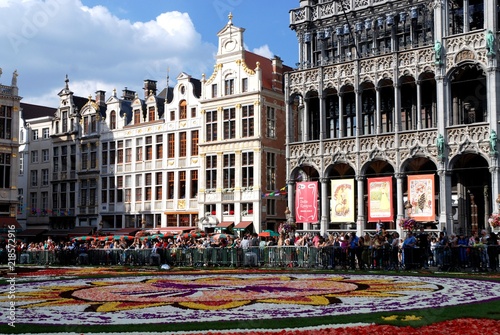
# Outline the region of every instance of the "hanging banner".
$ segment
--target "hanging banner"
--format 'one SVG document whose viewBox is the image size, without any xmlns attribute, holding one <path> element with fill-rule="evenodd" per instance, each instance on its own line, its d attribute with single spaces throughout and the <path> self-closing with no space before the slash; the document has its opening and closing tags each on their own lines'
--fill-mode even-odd
<svg viewBox="0 0 500 335">
<path fill-rule="evenodd" d="M 385 221 L 393 221 L 392 188 L 392 177 L 381 177 L 377 178 L 367 178 L 368 188 L 368 222 Z"/>
<path fill-rule="evenodd" d="M 355 222 L 354 213 L 355 204 L 354 199 L 354 179 L 342 179 L 338 180 L 331 180 L 331 209 L 330 218 L 331 222 Z"/>
<path fill-rule="evenodd" d="M 435 221 L 435 197 L 434 182 L 435 176 L 431 174 L 429 175 L 416 175 L 408 176 L 408 201 L 412 206 L 410 216 L 417 221 Z"/>
<path fill-rule="evenodd" d="M 295 211 L 296 215 L 295 219 L 296 223 L 316 223 L 318 220 L 318 209 L 317 205 L 318 197 L 318 186 L 317 182 L 296 182 L 295 205 Z"/>
</svg>

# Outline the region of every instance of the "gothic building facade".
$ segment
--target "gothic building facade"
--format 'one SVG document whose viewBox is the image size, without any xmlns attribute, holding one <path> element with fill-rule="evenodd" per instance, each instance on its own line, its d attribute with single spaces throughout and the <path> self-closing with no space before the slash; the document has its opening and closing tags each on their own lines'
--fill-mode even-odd
<svg viewBox="0 0 500 335">
<path fill-rule="evenodd" d="M 299 49 L 297 68 L 285 76 L 285 89 L 287 101 L 287 172 L 290 209 L 294 208 L 296 184 L 302 181 L 316 181 L 319 186 L 319 222 L 301 223 L 306 230 L 316 223 L 323 232 L 345 228 L 342 224 L 353 222 L 347 227 L 360 232 L 375 229 L 375 223 L 380 220 L 390 229 L 402 230 L 397 223 L 407 217 L 412 217 L 429 229 L 469 233 L 488 227 L 488 216 L 498 211 L 499 182 L 497 137 L 498 131 L 498 38 L 499 4 L 493 0 L 453 1 L 359 1 L 301 0 L 298 7 L 290 10 L 290 28 L 297 33 Z M 352 187 L 352 203 L 344 199 L 350 208 L 339 207 L 338 188 L 344 181 Z"/>
</svg>

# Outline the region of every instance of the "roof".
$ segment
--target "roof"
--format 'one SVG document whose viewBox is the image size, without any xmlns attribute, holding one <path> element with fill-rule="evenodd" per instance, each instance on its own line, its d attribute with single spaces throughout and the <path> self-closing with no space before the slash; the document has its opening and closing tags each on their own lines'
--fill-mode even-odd
<svg viewBox="0 0 500 335">
<path fill-rule="evenodd" d="M 234 230 L 244 230 L 249 226 L 253 224 L 253 221 L 241 221 L 241 222 L 237 224 L 234 228 Z"/>
<path fill-rule="evenodd" d="M 247 66 L 251 69 L 256 69 L 256 63 L 259 62 L 262 73 L 262 77 L 263 87 L 270 90 L 273 90 L 272 79 L 273 71 L 272 60 L 268 58 L 258 55 L 249 51 L 245 51 L 245 62 Z M 292 68 L 283 64 L 281 74 L 293 70 Z"/>
<path fill-rule="evenodd" d="M 25 103 L 20 103 L 20 106 L 22 110 L 23 119 L 25 120 L 42 117 L 48 116 L 53 117 L 57 109 L 55 108 L 50 107 L 31 104 Z"/>
<path fill-rule="evenodd" d="M 223 230 L 229 227 L 235 223 L 232 221 L 222 221 L 224 222 L 220 222 L 218 225 L 217 224 L 215 228 L 221 228 Z"/>
</svg>

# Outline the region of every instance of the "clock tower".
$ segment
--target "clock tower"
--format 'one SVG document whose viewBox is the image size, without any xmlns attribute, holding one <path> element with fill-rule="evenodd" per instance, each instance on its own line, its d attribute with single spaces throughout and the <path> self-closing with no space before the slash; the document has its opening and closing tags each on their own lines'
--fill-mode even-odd
<svg viewBox="0 0 500 335">
<path fill-rule="evenodd" d="M 219 46 L 217 56 L 217 60 L 222 58 L 226 59 L 234 57 L 234 59 L 242 59 L 244 51 L 243 38 L 244 28 L 235 27 L 232 22 L 233 17 L 231 13 L 228 15 L 229 20 L 225 27 L 218 33 L 219 42 Z"/>
</svg>

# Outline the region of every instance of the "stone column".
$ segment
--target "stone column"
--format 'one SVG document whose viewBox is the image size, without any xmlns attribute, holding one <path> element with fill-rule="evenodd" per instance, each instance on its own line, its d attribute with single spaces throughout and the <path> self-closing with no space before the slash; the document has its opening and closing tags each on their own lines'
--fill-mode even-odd
<svg viewBox="0 0 500 335">
<path fill-rule="evenodd" d="M 360 237 L 363 231 L 366 227 L 365 212 L 365 205 L 364 198 L 365 190 L 364 186 L 365 176 L 361 175 L 357 175 L 356 177 L 357 185 L 357 206 L 358 210 L 357 223 L 357 233 Z"/>
</svg>

